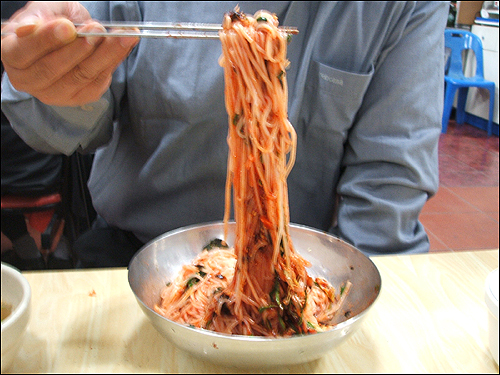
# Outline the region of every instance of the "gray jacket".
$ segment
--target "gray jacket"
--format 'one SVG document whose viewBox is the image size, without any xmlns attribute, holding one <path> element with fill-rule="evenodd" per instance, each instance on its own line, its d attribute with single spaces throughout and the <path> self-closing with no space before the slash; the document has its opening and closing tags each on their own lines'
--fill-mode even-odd
<svg viewBox="0 0 500 375">
<path fill-rule="evenodd" d="M 443 100 L 444 48 L 443 34 L 447 19 L 448 3 L 438 2 L 156 2 L 117 2 L 84 2 L 93 17 L 99 20 L 221 22 L 223 14 L 239 4 L 242 12 L 251 13 L 263 8 L 276 13 L 282 25 L 297 26 L 300 32 L 292 38 L 288 51 L 289 117 L 298 134 L 297 160 L 288 181 L 292 222 L 332 231 L 368 254 L 429 251 L 429 240 L 418 218 L 422 207 L 438 188 L 438 143 Z M 145 242 L 169 230 L 191 224 L 222 220 L 228 146 L 226 142 L 228 121 L 224 105 L 223 71 L 218 62 L 221 52 L 220 41 L 214 40 L 142 39 L 114 74 L 112 85 L 99 102 L 79 108 L 49 107 L 27 94 L 14 90 L 5 76 L 2 82 L 2 108 L 20 136 L 36 150 L 69 154 L 79 150 L 96 152 L 89 184 L 95 210 L 110 224 L 133 232 Z"/>
</svg>

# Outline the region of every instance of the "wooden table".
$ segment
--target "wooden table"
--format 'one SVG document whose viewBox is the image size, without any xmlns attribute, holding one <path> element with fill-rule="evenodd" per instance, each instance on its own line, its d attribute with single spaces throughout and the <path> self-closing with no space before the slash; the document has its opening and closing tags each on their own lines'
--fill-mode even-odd
<svg viewBox="0 0 500 375">
<path fill-rule="evenodd" d="M 488 274 L 498 266 L 498 250 L 458 252 L 417 255 L 372 257 L 382 276 L 382 289 L 380 297 L 369 313 L 360 330 L 353 334 L 347 341 L 318 360 L 301 365 L 261 370 L 261 372 L 305 373 L 362 372 L 389 372 L 393 373 L 422 372 L 498 373 L 498 367 L 489 351 L 487 341 L 487 308 L 484 301 L 485 280 Z M 225 368 L 200 360 L 179 350 L 159 334 L 145 317 L 128 285 L 126 269 L 121 269 L 24 272 L 32 287 L 32 316 L 23 345 L 10 371 L 17 372 L 96 372 L 100 373 L 123 372 L 246 372 L 245 369 Z"/>
</svg>

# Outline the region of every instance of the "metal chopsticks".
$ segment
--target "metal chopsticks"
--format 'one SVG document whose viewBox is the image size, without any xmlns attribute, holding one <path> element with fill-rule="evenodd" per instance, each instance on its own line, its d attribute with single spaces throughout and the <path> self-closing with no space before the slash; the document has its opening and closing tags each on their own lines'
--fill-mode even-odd
<svg viewBox="0 0 500 375">
<path fill-rule="evenodd" d="M 222 28 L 221 24 L 198 23 L 174 22 L 106 22 L 97 21 L 104 27 L 109 30 L 120 30 L 116 33 L 102 32 L 79 32 L 76 34 L 80 37 L 94 36 L 103 37 L 129 37 L 152 38 L 168 38 L 191 39 L 219 39 L 218 33 Z M 294 27 L 280 27 L 280 29 L 289 34 L 297 34 L 298 30 Z M 75 23 L 75 26 L 84 26 L 82 24 Z M 132 29 L 137 29 L 140 31 L 128 31 Z M 8 22 L 2 21 L 2 26 Z M 2 33 L 2 36 L 10 33 Z"/>
<path fill-rule="evenodd" d="M 98 32 L 80 32 L 76 34 L 79 36 L 122 37 L 127 36 L 146 38 L 179 38 L 202 39 L 219 39 L 218 32 L 222 27 L 221 25 L 197 23 L 165 22 L 103 22 L 98 22 L 104 27 L 109 30 L 120 30 L 116 33 Z M 135 31 L 131 32 L 126 32 L 127 29 L 139 29 L 139 32 Z M 81 24 L 75 24 L 75 26 L 81 26 Z"/>
<path fill-rule="evenodd" d="M 94 36 L 101 37 L 128 37 L 151 38 L 163 38 L 186 39 L 219 39 L 218 33 L 212 32 L 190 31 L 179 31 L 175 30 L 171 31 L 168 30 L 160 31 L 141 30 L 140 32 L 118 32 L 114 33 L 98 32 L 77 32 L 77 36 L 80 37 Z"/>
</svg>

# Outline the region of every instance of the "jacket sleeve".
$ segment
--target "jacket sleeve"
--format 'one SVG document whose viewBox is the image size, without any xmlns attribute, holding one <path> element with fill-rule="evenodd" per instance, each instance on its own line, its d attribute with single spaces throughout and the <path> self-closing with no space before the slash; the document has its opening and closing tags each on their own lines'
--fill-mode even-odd
<svg viewBox="0 0 500 375">
<path fill-rule="evenodd" d="M 112 121 L 113 107 L 109 90 L 99 101 L 82 107 L 58 107 L 46 105 L 27 93 L 17 91 L 10 83 L 6 73 L 2 78 L 2 110 L 14 129 L 25 142 L 37 151 L 48 153 L 61 153 L 69 155 L 78 150 L 82 151 L 92 151 L 109 141 L 112 131 Z"/>
<path fill-rule="evenodd" d="M 443 104 L 444 66 L 444 32 L 448 7 L 446 3 L 430 2 L 415 2 L 411 10 L 411 16 L 396 28 L 404 28 L 393 32 L 397 39 L 388 38 L 386 45 L 375 65 L 374 75 L 366 92 L 355 122 L 347 140 L 340 179 L 337 191 L 340 198 L 338 210 L 336 233 L 369 254 L 414 253 L 429 251 L 429 241 L 424 229 L 418 219 L 425 202 L 438 190 L 438 142 L 441 129 L 441 116 Z"/>
</svg>

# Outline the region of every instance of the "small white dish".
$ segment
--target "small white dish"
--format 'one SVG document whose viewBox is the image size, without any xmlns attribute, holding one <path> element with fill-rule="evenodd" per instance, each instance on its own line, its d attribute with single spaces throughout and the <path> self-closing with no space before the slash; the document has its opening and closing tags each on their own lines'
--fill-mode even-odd
<svg viewBox="0 0 500 375">
<path fill-rule="evenodd" d="M 1 323 L 1 370 L 3 374 L 12 364 L 20 348 L 29 321 L 31 310 L 31 289 L 27 279 L 23 276 L 19 270 L 5 263 L 1 263 L 1 296 L 2 304 L 12 307 L 10 313 Z"/>
</svg>

